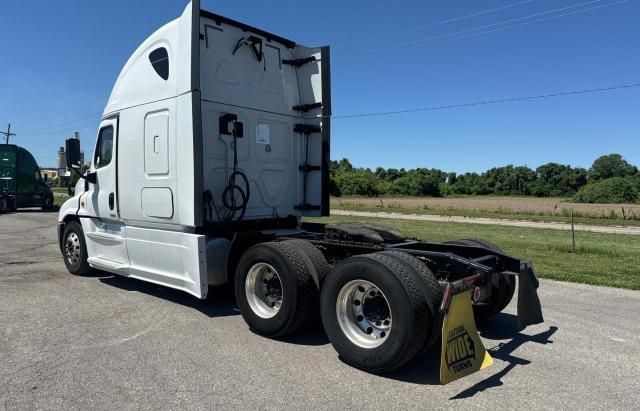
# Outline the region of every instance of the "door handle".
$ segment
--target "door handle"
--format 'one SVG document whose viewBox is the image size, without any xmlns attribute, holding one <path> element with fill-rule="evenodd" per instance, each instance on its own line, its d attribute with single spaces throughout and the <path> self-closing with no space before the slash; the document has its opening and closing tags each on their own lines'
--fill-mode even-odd
<svg viewBox="0 0 640 411">
<path fill-rule="evenodd" d="M 110 210 L 114 210 L 115 197 L 113 192 L 109 194 L 109 206 Z"/>
</svg>

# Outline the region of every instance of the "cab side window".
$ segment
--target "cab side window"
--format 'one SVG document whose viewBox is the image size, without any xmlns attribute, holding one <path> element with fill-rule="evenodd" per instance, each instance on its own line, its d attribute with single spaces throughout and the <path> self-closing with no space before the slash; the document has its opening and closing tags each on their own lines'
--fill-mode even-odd
<svg viewBox="0 0 640 411">
<path fill-rule="evenodd" d="M 169 58 L 168 53 L 166 48 L 162 47 L 156 49 L 150 53 L 149 58 L 153 68 L 160 77 L 166 81 L 169 77 Z"/>
<path fill-rule="evenodd" d="M 113 140 L 114 130 L 112 126 L 108 126 L 100 130 L 99 136 L 97 141 L 95 154 L 94 161 L 94 167 L 97 169 L 105 166 L 110 164 L 112 158 Z"/>
</svg>

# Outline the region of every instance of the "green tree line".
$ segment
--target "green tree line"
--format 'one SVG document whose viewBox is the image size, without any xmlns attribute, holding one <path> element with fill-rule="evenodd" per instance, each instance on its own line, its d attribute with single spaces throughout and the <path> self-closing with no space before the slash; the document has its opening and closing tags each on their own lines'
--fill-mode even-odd
<svg viewBox="0 0 640 411">
<path fill-rule="evenodd" d="M 367 168 L 356 168 L 345 158 L 331 162 L 331 195 L 336 196 L 348 195 L 371 196 L 430 196 L 439 197 L 453 195 L 505 195 L 571 197 L 578 202 L 601 203 L 633 203 L 640 202 L 640 173 L 637 167 L 629 163 L 620 154 L 610 154 L 599 157 L 589 169 L 554 163 L 544 164 L 534 170 L 526 166 L 516 166 L 510 165 L 492 168 L 482 173 L 470 172 L 459 174 L 432 168 L 400 169 L 379 167 L 374 170 Z"/>
</svg>

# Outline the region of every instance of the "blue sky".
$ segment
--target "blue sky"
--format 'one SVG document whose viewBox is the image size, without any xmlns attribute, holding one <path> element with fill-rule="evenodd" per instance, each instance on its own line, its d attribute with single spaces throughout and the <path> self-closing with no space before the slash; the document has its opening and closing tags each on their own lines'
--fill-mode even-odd
<svg viewBox="0 0 640 411">
<path fill-rule="evenodd" d="M 588 0 L 453 0 L 295 1 L 225 1 L 203 0 L 204 8 L 284 36 L 305 45 L 332 45 L 333 114 L 340 115 L 390 111 L 640 83 L 640 0 L 595 0 L 585 4 Z M 0 129 L 10 122 L 18 136 L 11 139 L 34 153 L 41 166 L 56 166 L 56 149 L 76 130 L 80 131 L 84 149 L 91 153 L 98 121 L 117 75 L 129 56 L 150 33 L 182 12 L 187 0 L 158 0 L 62 1 L 34 0 L 27 2 L 3 1 L 0 7 L 3 23 L 0 27 Z M 640 165 L 640 87 L 615 91 L 512 103 L 375 117 L 334 119 L 332 126 L 332 158 L 348 157 L 354 165 L 368 167 L 433 167 L 456 172 L 481 171 L 494 166 L 510 164 L 535 166 L 552 161 L 588 167 L 597 156 L 617 151 L 633 164 Z"/>
</svg>

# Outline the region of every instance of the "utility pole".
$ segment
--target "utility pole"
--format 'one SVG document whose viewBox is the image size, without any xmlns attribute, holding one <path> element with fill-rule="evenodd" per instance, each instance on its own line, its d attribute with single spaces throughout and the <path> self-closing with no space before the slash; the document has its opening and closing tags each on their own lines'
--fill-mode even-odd
<svg viewBox="0 0 640 411">
<path fill-rule="evenodd" d="M 1 134 L 5 135 L 6 144 L 9 144 L 9 140 L 11 136 L 16 136 L 16 134 L 11 132 L 11 125 L 9 122 L 8 127 L 8 128 L 6 132 L 2 131 L 0 131 L 0 135 Z"/>
</svg>

